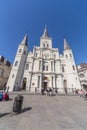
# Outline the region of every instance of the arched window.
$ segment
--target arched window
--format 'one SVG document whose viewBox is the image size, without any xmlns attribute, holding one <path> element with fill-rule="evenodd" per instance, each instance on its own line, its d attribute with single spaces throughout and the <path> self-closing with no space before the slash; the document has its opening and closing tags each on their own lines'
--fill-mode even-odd
<svg viewBox="0 0 87 130">
<path fill-rule="evenodd" d="M 62 72 L 65 72 L 65 70 L 63 66 L 62 68 Z"/>
<path fill-rule="evenodd" d="M 70 54 L 69 54 L 71 58 L 72 56 L 71 52 Z"/>
<path fill-rule="evenodd" d="M 14 75 L 14 73 L 12 76 L 13 79 Z"/>
<path fill-rule="evenodd" d="M 45 47 L 45 44 L 43 44 L 43 47 Z"/>
<path fill-rule="evenodd" d="M 18 65 L 18 61 L 15 61 L 15 64 L 13 65 L 17 66 Z"/>
<path fill-rule="evenodd" d="M 4 70 L 2 69 L 0 69 L 0 77 L 3 77 Z"/>
<path fill-rule="evenodd" d="M 46 66 L 46 71 L 48 71 L 48 66 Z"/>
<path fill-rule="evenodd" d="M 84 74 L 82 74 L 78 75 L 82 78 L 85 77 Z"/>
<path fill-rule="evenodd" d="M 68 58 L 68 55 L 66 53 L 65 57 Z"/>
<path fill-rule="evenodd" d="M 28 70 L 29 68 L 29 64 L 27 62 L 25 69 Z"/>
<path fill-rule="evenodd" d="M 48 71 L 48 62 L 44 62 L 43 69 L 43 71 Z"/>
<path fill-rule="evenodd" d="M 39 70 L 41 70 L 41 59 L 39 62 Z"/>
<path fill-rule="evenodd" d="M 75 70 L 75 66 L 74 65 L 72 66 L 73 70 Z"/>
<path fill-rule="evenodd" d="M 37 58 L 38 53 L 36 52 L 35 56 L 36 55 Z"/>
<path fill-rule="evenodd" d="M 47 44 L 48 49 L 49 47 L 49 45 Z"/>
<path fill-rule="evenodd" d="M 19 53 L 21 53 L 22 49 L 19 49 Z"/>
<path fill-rule="evenodd" d="M 45 69 L 45 65 L 43 65 L 43 72 Z"/>
<path fill-rule="evenodd" d="M 26 52 L 24 49 L 24 54 L 25 56 Z"/>
<path fill-rule="evenodd" d="M 51 61 L 51 71 L 53 71 L 53 61 Z"/>
</svg>

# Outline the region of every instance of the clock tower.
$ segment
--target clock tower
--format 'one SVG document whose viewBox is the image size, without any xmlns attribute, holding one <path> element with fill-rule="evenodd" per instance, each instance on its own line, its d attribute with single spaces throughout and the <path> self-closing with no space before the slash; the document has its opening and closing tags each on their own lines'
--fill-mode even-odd
<svg viewBox="0 0 87 130">
<path fill-rule="evenodd" d="M 40 47 L 43 48 L 52 48 L 52 38 L 50 38 L 46 27 L 45 27 L 42 37 L 40 39 Z"/>
</svg>

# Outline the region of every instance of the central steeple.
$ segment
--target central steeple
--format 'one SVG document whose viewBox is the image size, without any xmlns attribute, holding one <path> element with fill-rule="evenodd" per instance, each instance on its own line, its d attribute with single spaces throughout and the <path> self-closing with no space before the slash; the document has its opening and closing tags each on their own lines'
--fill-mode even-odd
<svg viewBox="0 0 87 130">
<path fill-rule="evenodd" d="M 45 24 L 45 28 L 42 36 L 44 38 L 48 38 L 49 36 L 48 31 L 46 26 Z"/>
<path fill-rule="evenodd" d="M 44 31 L 42 37 L 40 39 L 40 47 L 43 48 L 52 48 L 52 38 L 49 37 L 48 31 L 46 25 L 45 26 Z"/>
</svg>

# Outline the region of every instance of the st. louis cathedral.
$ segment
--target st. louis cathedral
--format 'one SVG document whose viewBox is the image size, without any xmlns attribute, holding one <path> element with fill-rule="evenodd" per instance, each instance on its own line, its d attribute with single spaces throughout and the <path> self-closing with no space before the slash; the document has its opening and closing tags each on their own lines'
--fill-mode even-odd
<svg viewBox="0 0 87 130">
<path fill-rule="evenodd" d="M 34 52 L 28 52 L 28 35 L 25 35 L 24 39 L 22 41 L 19 45 L 15 58 L 13 65 L 8 81 L 7 86 L 9 86 L 9 91 L 15 91 L 24 90 L 27 92 L 32 92 L 39 91 L 39 93 L 44 86 L 45 89 L 50 88 L 56 89 L 60 92 L 64 92 L 66 88 L 68 92 L 71 92 L 76 89 L 81 89 L 76 66 L 74 59 L 74 57 L 71 49 L 65 38 L 64 39 L 64 47 L 63 54 L 60 54 L 58 48 L 53 48 L 52 45 L 52 39 L 49 35 L 46 26 L 43 33 L 43 34 L 40 39 L 40 46 L 34 46 L 33 51 Z"/>
</svg>

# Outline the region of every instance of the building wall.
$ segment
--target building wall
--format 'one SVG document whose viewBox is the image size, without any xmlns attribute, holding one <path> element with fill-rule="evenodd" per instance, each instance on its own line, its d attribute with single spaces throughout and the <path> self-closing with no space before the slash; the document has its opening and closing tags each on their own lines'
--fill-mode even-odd
<svg viewBox="0 0 87 130">
<path fill-rule="evenodd" d="M 11 63 L 8 61 L 2 56 L 0 56 L 0 89 L 4 89 L 2 88 L 7 84 L 8 78 L 10 74 L 11 68 Z M 3 60 L 2 61 L 2 59 L 3 59 Z"/>
</svg>

